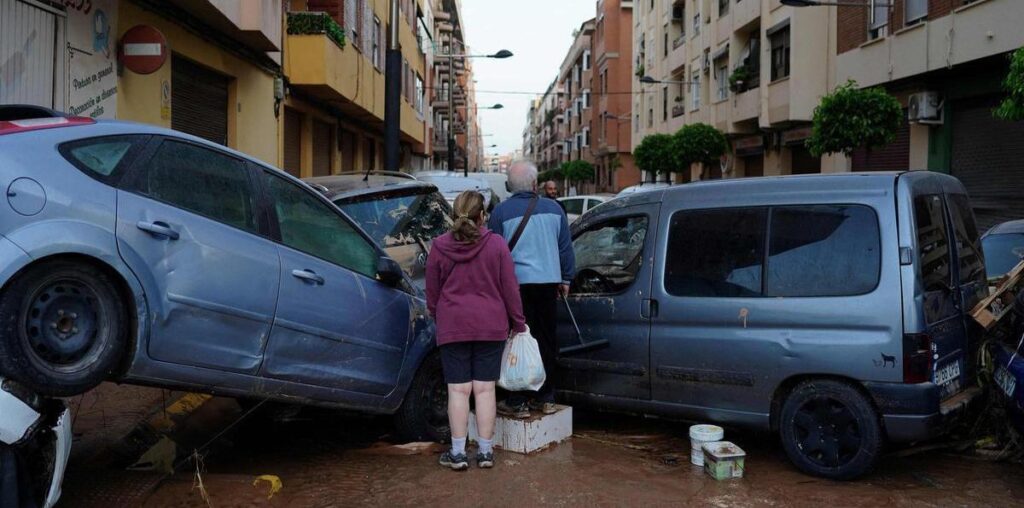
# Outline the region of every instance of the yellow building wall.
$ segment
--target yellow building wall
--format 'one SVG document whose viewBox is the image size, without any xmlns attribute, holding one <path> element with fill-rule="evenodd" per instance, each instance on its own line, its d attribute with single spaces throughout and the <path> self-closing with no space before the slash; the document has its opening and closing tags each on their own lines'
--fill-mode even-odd
<svg viewBox="0 0 1024 508">
<path fill-rule="evenodd" d="M 228 146 L 273 165 L 279 165 L 278 119 L 274 115 L 273 76 L 251 63 L 235 56 L 201 38 L 173 22 L 128 2 L 119 2 L 118 40 L 129 29 L 137 25 L 150 25 L 162 32 L 167 40 L 170 51 L 232 78 L 229 88 L 228 111 Z M 172 117 L 161 113 L 161 88 L 163 83 L 171 84 L 171 59 L 169 54 L 166 63 L 157 71 L 148 75 L 139 75 L 125 68 L 118 79 L 118 119 L 157 125 L 170 128 Z"/>
</svg>

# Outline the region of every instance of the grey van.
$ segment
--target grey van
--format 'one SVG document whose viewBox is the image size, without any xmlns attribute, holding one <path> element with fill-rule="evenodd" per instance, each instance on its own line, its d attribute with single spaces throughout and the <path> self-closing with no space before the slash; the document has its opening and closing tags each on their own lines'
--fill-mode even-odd
<svg viewBox="0 0 1024 508">
<path fill-rule="evenodd" d="M 869 471 L 886 443 L 916 442 L 940 434 L 981 390 L 974 385 L 972 334 L 966 314 L 986 292 L 983 253 L 965 188 L 953 176 L 919 172 L 766 177 L 690 184 L 618 198 L 584 216 L 572 227 L 577 270 L 569 302 L 583 332 L 578 338 L 565 310 L 559 320 L 559 345 L 607 344 L 560 357 L 562 395 L 573 404 L 778 432 L 790 460 L 805 473 L 835 479 L 850 479 Z"/>
</svg>

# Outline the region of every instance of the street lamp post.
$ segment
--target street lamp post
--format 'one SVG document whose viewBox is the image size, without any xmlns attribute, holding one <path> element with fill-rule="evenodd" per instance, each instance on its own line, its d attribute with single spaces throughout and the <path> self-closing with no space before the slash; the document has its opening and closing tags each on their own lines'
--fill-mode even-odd
<svg viewBox="0 0 1024 508">
<path fill-rule="evenodd" d="M 513 52 L 503 49 L 496 53 L 487 55 L 456 55 L 450 51 L 454 48 L 453 41 L 449 43 L 449 54 L 440 56 L 448 58 L 449 67 L 448 74 L 448 92 L 449 114 L 449 123 L 447 131 L 447 144 L 448 150 L 447 159 L 449 171 L 453 171 L 455 163 L 455 140 L 453 131 L 455 115 L 455 109 L 453 93 L 454 91 L 454 60 L 457 58 L 461 59 L 470 58 L 485 58 L 504 59 L 513 56 Z M 466 172 L 468 177 L 468 166 Z"/>
<path fill-rule="evenodd" d="M 389 8 L 390 14 L 388 32 L 388 43 L 385 56 L 385 104 L 384 127 L 384 169 L 388 171 L 398 171 L 400 163 L 400 107 L 401 85 L 401 65 L 402 61 L 399 40 L 399 0 L 391 0 Z"/>
</svg>

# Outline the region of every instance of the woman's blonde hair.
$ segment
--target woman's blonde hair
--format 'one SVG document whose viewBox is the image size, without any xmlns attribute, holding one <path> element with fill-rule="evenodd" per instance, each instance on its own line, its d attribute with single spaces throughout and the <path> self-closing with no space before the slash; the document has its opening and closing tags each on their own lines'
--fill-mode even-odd
<svg viewBox="0 0 1024 508">
<path fill-rule="evenodd" d="M 453 205 L 453 219 L 452 232 L 454 239 L 460 242 L 475 243 L 481 236 L 478 223 L 484 211 L 484 198 L 482 194 L 476 191 L 468 190 L 459 194 L 456 198 Z"/>
</svg>

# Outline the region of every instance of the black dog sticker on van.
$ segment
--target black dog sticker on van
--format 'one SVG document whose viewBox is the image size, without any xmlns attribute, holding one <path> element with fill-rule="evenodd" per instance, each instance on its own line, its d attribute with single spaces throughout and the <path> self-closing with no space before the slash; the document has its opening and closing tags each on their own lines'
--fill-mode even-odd
<svg viewBox="0 0 1024 508">
<path fill-rule="evenodd" d="M 886 355 L 880 352 L 881 360 L 873 360 L 874 365 L 877 367 L 881 367 L 890 366 L 891 363 L 891 368 L 896 368 L 896 357 L 894 356 Z"/>
</svg>

